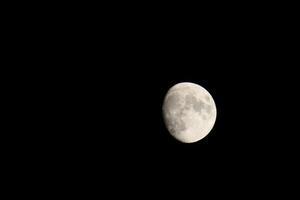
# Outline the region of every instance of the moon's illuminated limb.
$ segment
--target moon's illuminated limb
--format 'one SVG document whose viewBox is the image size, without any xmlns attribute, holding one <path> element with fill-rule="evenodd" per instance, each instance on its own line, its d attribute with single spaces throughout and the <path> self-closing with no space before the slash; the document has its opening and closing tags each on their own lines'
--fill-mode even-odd
<svg viewBox="0 0 300 200">
<path fill-rule="evenodd" d="M 163 115 L 166 126 L 171 135 L 175 137 L 178 140 L 185 143 L 192 143 L 198 141 L 202 139 L 210 132 L 213 127 L 215 123 L 217 112 L 215 103 L 212 97 L 208 91 L 202 87 L 196 84 L 187 82 L 183 82 L 175 85 L 171 88 L 170 88 L 165 97 L 163 105 Z"/>
</svg>

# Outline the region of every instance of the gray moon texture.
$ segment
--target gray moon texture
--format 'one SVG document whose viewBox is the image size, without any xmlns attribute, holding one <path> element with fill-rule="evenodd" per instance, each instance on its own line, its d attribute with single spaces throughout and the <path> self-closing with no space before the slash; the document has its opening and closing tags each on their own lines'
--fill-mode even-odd
<svg viewBox="0 0 300 200">
<path fill-rule="evenodd" d="M 163 116 L 166 127 L 172 136 L 181 142 L 186 143 L 191 143 L 196 142 L 202 139 L 209 134 L 213 127 L 215 123 L 217 114 L 216 106 L 212 96 L 208 91 L 199 85 L 193 83 L 187 82 L 183 82 L 175 85 L 169 89 L 164 99 L 163 106 Z"/>
</svg>

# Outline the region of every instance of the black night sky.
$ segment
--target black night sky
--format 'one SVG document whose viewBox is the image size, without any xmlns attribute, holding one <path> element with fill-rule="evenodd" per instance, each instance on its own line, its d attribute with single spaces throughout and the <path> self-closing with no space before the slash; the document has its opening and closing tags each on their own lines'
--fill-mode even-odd
<svg viewBox="0 0 300 200">
<path fill-rule="evenodd" d="M 31 123 L 24 123 L 24 127 L 31 130 L 29 137 L 21 136 L 21 140 L 26 138 L 33 145 L 27 145 L 31 153 L 24 153 L 28 160 L 37 161 L 42 169 L 48 169 L 48 176 L 60 182 L 80 186 L 84 182 L 89 189 L 104 184 L 106 188 L 122 188 L 126 186 L 134 188 L 146 193 L 170 186 L 173 192 L 181 188 L 185 191 L 214 188 L 218 191 L 225 187 L 231 188 L 228 193 L 234 188 L 249 193 L 249 187 L 244 186 L 255 181 L 252 194 L 263 190 L 265 184 L 276 183 L 278 177 L 285 179 L 288 171 L 293 171 L 298 145 L 294 138 L 296 133 L 293 129 L 295 118 L 290 115 L 293 111 L 295 88 L 297 77 L 290 57 L 296 54 L 284 45 L 294 42 L 278 31 L 279 21 L 256 19 L 239 14 L 202 15 L 190 12 L 189 16 L 151 15 L 138 16 L 130 13 L 121 16 L 90 12 L 85 17 L 78 15 L 69 15 L 59 19 L 56 23 L 49 24 L 53 19 L 43 19 L 37 32 L 24 37 L 32 38 L 37 41 L 28 51 L 33 58 L 25 56 L 23 62 L 31 62 L 32 68 L 23 70 L 20 74 L 27 73 L 33 78 L 27 78 L 28 85 L 21 85 L 25 92 L 23 105 L 32 105 L 26 107 L 33 115 L 26 117 Z M 191 144 L 180 143 L 170 136 L 165 127 L 162 116 L 162 105 L 164 97 L 169 88 L 178 82 L 193 82 L 206 88 L 213 95 L 217 108 L 217 120 L 211 133 L 201 141 Z M 26 24 L 25 28 L 31 30 L 35 25 Z M 284 30 L 288 30 L 289 25 L 283 23 Z M 142 187 L 153 183 L 153 187 Z M 131 192 L 124 189 L 125 193 Z M 285 167 L 281 168 L 283 162 Z"/>
</svg>

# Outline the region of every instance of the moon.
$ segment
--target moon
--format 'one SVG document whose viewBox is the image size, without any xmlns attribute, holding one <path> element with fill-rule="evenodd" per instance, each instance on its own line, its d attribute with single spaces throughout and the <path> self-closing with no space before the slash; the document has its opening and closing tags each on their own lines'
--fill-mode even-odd
<svg viewBox="0 0 300 200">
<path fill-rule="evenodd" d="M 166 127 L 172 136 L 181 142 L 186 143 L 193 143 L 198 141 L 202 139 L 209 134 L 212 129 L 214 125 L 216 120 L 217 112 L 216 106 L 212 96 L 207 90 L 199 85 L 193 83 L 187 82 L 183 82 L 175 85 L 169 89 L 164 99 L 163 106 L 163 116 Z"/>
</svg>

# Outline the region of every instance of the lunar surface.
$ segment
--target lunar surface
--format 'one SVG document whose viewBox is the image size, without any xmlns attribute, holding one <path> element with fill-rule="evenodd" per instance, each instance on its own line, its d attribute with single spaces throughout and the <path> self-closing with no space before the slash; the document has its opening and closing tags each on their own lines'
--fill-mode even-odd
<svg viewBox="0 0 300 200">
<path fill-rule="evenodd" d="M 204 138 L 212 129 L 215 123 L 217 114 L 216 107 L 215 103 L 212 97 L 208 91 L 202 87 L 196 84 L 187 82 L 183 82 L 175 85 L 170 88 L 165 97 L 163 105 L 163 113 L 164 121 L 168 130 L 173 137 L 182 142 L 187 143 L 191 143 L 196 142 Z"/>
</svg>

